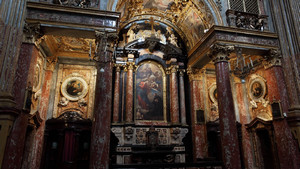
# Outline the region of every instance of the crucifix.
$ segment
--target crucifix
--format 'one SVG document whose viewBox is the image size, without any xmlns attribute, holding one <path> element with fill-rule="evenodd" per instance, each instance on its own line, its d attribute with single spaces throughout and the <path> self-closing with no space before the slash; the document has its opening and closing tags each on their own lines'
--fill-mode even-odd
<svg viewBox="0 0 300 169">
<path fill-rule="evenodd" d="M 159 23 L 154 22 L 154 21 L 153 17 L 150 17 L 150 21 L 145 21 L 146 24 L 149 24 L 147 23 L 151 24 L 151 31 L 153 35 L 155 33 L 154 26 L 155 25 L 159 25 Z"/>
</svg>

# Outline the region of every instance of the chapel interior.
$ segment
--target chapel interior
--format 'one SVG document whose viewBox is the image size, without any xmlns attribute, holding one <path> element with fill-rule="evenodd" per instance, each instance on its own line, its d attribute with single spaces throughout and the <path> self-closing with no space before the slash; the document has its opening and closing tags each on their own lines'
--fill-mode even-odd
<svg viewBox="0 0 300 169">
<path fill-rule="evenodd" d="M 0 0 L 0 169 L 118 169 L 125 168 L 252 169 L 300 169 L 300 162 L 300 4 L 298 0 L 15 0 Z"/>
</svg>

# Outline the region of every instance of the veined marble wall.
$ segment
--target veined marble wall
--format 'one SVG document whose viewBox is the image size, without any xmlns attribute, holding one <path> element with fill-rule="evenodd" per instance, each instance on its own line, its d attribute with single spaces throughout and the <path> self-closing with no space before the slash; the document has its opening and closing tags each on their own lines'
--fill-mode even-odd
<svg viewBox="0 0 300 169">
<path fill-rule="evenodd" d="M 93 66 L 70 65 L 66 64 L 59 64 L 55 96 L 53 116 L 54 118 L 58 117 L 67 111 L 74 111 L 79 113 L 82 117 L 87 118 L 92 118 L 94 106 L 94 94 L 95 86 L 96 68 Z"/>
</svg>

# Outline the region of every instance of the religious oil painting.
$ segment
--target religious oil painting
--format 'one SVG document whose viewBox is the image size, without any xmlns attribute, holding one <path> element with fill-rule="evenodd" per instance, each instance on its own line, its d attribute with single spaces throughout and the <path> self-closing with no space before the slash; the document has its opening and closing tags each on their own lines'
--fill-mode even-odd
<svg viewBox="0 0 300 169">
<path fill-rule="evenodd" d="M 61 91 L 63 96 L 67 98 L 69 100 L 76 101 L 82 98 L 87 94 L 88 90 L 88 86 L 86 82 L 83 78 L 79 77 L 68 77 L 62 84 Z"/>
<path fill-rule="evenodd" d="M 259 101 L 265 97 L 267 89 L 266 86 L 265 82 L 263 78 L 254 76 L 256 78 L 254 78 L 250 81 L 249 90 L 248 88 L 249 94 L 251 99 L 255 101 Z"/>
<path fill-rule="evenodd" d="M 135 110 L 136 114 L 136 120 L 152 120 L 161 121 L 165 119 L 164 112 L 164 72 L 160 65 L 154 62 L 144 62 L 138 67 L 136 75 L 136 98 L 135 96 L 136 104 Z"/>
<path fill-rule="evenodd" d="M 67 93 L 73 96 L 77 96 L 81 95 L 81 94 L 83 90 L 83 85 L 81 81 L 77 80 L 71 80 L 73 81 L 69 81 L 67 85 Z"/>
<path fill-rule="evenodd" d="M 173 1 L 174 0 L 144 0 L 143 4 L 144 6 L 144 8 L 156 9 L 164 11 L 168 8 Z"/>
<path fill-rule="evenodd" d="M 254 97 L 259 98 L 263 95 L 263 88 L 261 84 L 262 83 L 256 82 L 254 82 L 251 87 L 251 90 Z"/>
<path fill-rule="evenodd" d="M 193 10 L 189 10 L 188 14 L 187 14 L 185 19 L 183 23 L 188 29 L 192 39 L 195 43 L 203 33 L 204 29 L 203 23 L 202 20 L 196 11 L 192 9 Z"/>
</svg>

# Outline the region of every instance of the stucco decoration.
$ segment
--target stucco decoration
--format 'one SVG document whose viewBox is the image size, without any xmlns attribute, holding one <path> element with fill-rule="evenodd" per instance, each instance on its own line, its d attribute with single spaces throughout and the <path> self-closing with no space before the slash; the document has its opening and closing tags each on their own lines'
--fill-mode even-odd
<svg viewBox="0 0 300 169">
<path fill-rule="evenodd" d="M 250 103 L 252 111 L 252 116 L 253 120 L 255 117 L 265 120 L 265 121 L 272 120 L 272 116 L 270 108 L 269 100 L 265 99 L 267 92 L 266 80 L 262 77 L 258 75 L 255 74 L 251 75 L 251 76 L 249 80 L 248 87 L 248 92 L 250 99 Z"/>
<path fill-rule="evenodd" d="M 217 98 L 217 88 L 216 83 L 213 83 L 209 88 L 209 96 L 213 104 L 217 104 L 218 103 Z"/>
</svg>

